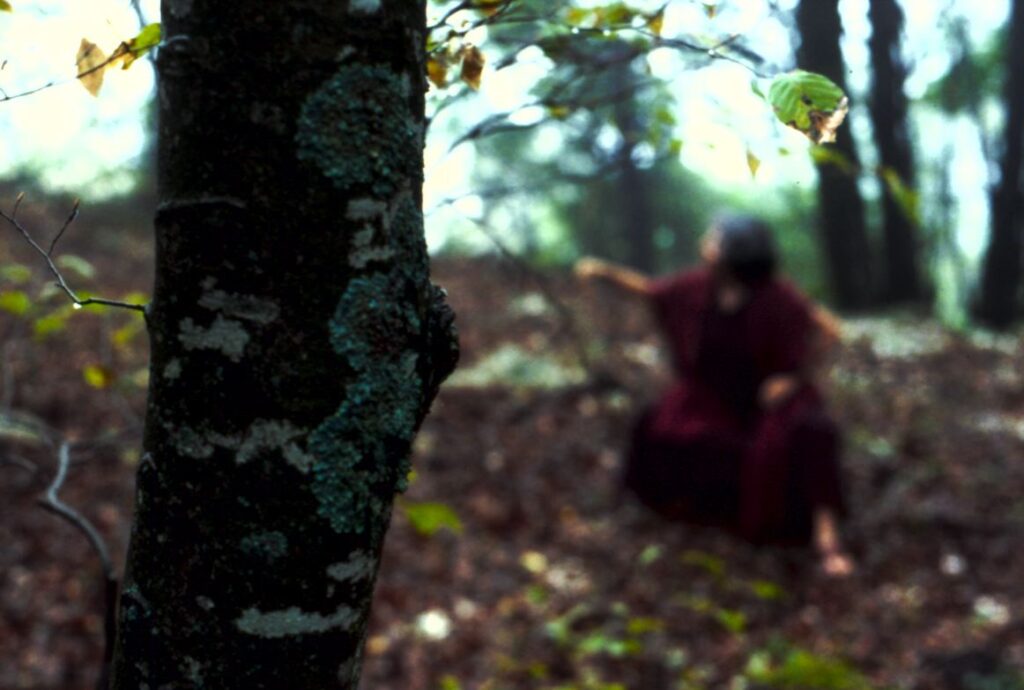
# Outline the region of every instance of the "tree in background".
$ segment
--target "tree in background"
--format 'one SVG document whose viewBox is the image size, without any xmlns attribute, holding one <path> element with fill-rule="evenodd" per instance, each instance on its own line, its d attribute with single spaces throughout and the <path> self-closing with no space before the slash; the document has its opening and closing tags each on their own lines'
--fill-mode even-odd
<svg viewBox="0 0 1024 690">
<path fill-rule="evenodd" d="M 908 120 L 908 103 L 904 88 L 907 70 L 900 54 L 904 16 L 896 0 L 870 0 L 869 11 L 872 33 L 869 43 L 873 75 L 869 101 L 870 111 L 883 182 L 883 230 L 884 248 L 883 263 L 885 270 L 882 297 L 887 304 L 921 301 L 927 294 L 920 265 L 915 204 L 908 203 L 908 191 L 914 188 L 915 174 L 911 137 Z"/>
<path fill-rule="evenodd" d="M 275 4 L 196 0 L 164 2 L 164 46 L 159 57 L 159 206 L 156 218 L 157 260 L 155 294 L 147 315 L 152 348 L 150 391 L 132 537 L 120 606 L 112 687 L 317 688 L 356 688 L 369 603 L 394 493 L 405 485 L 410 442 L 456 354 L 450 318 L 437 289 L 430 284 L 421 213 L 424 90 L 425 0 L 304 0 Z"/>
<path fill-rule="evenodd" d="M 985 324 L 999 328 L 1007 327 L 1018 315 L 1022 254 L 1024 248 L 1024 113 L 1024 0 L 1013 0 L 1009 22 L 1010 33 L 1006 48 L 1004 89 L 1005 127 L 1000 158 L 1000 178 L 992 192 L 990 238 L 984 258 L 979 298 L 975 311 L 976 317 Z"/>
<path fill-rule="evenodd" d="M 860 309 L 872 304 L 875 294 L 872 278 L 871 250 L 866 228 L 864 205 L 858 188 L 856 173 L 859 168 L 859 158 L 849 127 L 839 129 L 835 146 L 843 161 L 842 165 L 827 159 L 818 164 L 819 182 L 819 229 L 835 303 L 841 308 Z M 802 0 L 795 13 L 801 40 L 797 55 L 800 67 L 825 75 L 846 92 L 845 67 L 840 47 L 842 28 L 838 8 L 838 0 Z"/>
</svg>

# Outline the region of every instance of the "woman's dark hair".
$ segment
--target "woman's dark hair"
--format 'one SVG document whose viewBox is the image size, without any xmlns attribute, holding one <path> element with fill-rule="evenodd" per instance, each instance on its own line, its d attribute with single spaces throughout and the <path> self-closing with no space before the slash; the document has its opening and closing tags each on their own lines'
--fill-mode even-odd
<svg viewBox="0 0 1024 690">
<path fill-rule="evenodd" d="M 778 264 L 778 253 L 771 228 L 764 222 L 752 216 L 739 214 L 728 214 L 717 217 L 711 227 L 718 233 L 720 260 L 723 267 L 734 277 L 745 285 L 754 285 L 762 283 L 773 277 Z"/>
</svg>

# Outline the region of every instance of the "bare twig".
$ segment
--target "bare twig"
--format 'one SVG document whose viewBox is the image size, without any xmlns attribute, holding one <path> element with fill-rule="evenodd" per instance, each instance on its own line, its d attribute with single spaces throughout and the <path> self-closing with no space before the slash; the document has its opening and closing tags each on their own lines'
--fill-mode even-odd
<svg viewBox="0 0 1024 690">
<path fill-rule="evenodd" d="M 99 305 L 126 309 L 146 313 L 146 306 L 122 301 L 90 297 L 82 299 L 69 285 L 54 261 L 53 254 L 57 243 L 77 216 L 79 207 L 79 203 L 77 199 L 70 214 L 47 249 L 43 247 L 33 238 L 31 234 L 16 218 L 17 209 L 23 197 L 23 193 L 18 198 L 10 215 L 0 210 L 0 218 L 6 220 L 45 261 L 48 269 L 55 279 L 57 286 L 69 297 L 76 309 L 92 305 Z"/>
<path fill-rule="evenodd" d="M 60 499 L 59 492 L 66 478 L 71 459 L 71 444 L 65 440 L 60 446 L 58 452 L 58 468 L 53 480 L 45 493 L 38 501 L 43 508 L 68 522 L 85 536 L 96 553 L 101 563 L 105 587 L 104 631 L 105 647 L 102 669 L 97 684 L 97 690 L 105 690 L 107 686 L 108 670 L 113 651 L 116 602 L 119 581 L 107 546 L 103 538 L 89 520 Z"/>
</svg>

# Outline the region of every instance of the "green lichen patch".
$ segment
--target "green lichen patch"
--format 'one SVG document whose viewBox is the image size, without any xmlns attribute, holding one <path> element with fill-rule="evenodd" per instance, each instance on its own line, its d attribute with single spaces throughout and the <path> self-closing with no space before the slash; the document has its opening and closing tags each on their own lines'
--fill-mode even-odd
<svg viewBox="0 0 1024 690">
<path fill-rule="evenodd" d="M 268 562 L 272 562 L 287 555 L 288 549 L 288 539 L 283 533 L 276 531 L 268 531 L 251 534 L 242 539 L 239 545 L 240 549 L 246 554 L 260 558 Z"/>
<path fill-rule="evenodd" d="M 303 106 L 298 121 L 296 138 L 298 159 L 313 163 L 339 189 L 368 188 L 376 197 L 389 198 L 410 180 L 422 177 L 419 152 L 420 139 L 414 116 L 409 106 L 409 84 L 388 68 L 383 66 L 355 64 L 344 66 L 309 97 Z"/>
<path fill-rule="evenodd" d="M 340 300 L 329 329 L 333 349 L 346 360 L 355 375 L 347 387 L 340 408 L 309 435 L 308 450 L 314 458 L 312 470 L 312 490 L 318 502 L 318 511 L 339 533 L 382 533 L 387 523 L 393 492 L 404 490 L 409 467 L 408 452 L 422 405 L 422 382 L 416 373 L 417 357 L 414 345 L 421 326 L 419 317 L 404 299 L 405 283 L 397 271 L 353 279 Z"/>
<path fill-rule="evenodd" d="M 237 628 L 244 633 L 265 638 L 279 638 L 307 634 L 321 633 L 338 628 L 349 629 L 359 621 L 359 614 L 350 607 L 342 605 L 334 613 L 327 615 L 302 611 L 297 607 L 276 611 L 262 612 L 255 608 L 246 609 L 235 622 Z"/>
</svg>

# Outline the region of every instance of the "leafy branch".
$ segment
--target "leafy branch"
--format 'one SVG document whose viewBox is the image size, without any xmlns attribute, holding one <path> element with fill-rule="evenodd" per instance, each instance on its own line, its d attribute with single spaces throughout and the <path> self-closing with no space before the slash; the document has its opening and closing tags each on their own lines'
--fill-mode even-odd
<svg viewBox="0 0 1024 690">
<path fill-rule="evenodd" d="M 18 195 L 10 214 L 0 210 L 0 217 L 16 230 L 35 252 L 42 257 L 58 288 L 65 293 L 72 302 L 75 309 L 79 309 L 92 305 L 126 309 L 146 314 L 146 305 L 101 298 L 91 297 L 82 298 L 72 289 L 56 264 L 54 258 L 54 253 L 58 243 L 78 215 L 79 209 L 79 200 L 75 201 L 71 210 L 66 219 L 47 247 L 43 247 L 21 223 L 17 217 L 18 210 L 24 198 L 24 193 Z"/>
</svg>

